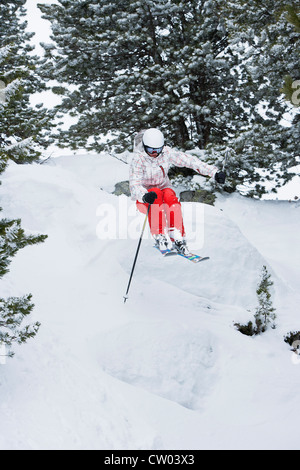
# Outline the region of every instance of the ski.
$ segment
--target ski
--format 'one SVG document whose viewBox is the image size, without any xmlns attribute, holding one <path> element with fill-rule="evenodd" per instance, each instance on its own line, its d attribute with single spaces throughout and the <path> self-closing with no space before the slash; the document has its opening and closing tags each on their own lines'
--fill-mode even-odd
<svg viewBox="0 0 300 470">
<path fill-rule="evenodd" d="M 178 255 L 183 257 L 193 262 L 194 263 L 198 263 L 202 261 L 204 261 L 210 259 L 209 257 L 201 257 L 200 255 L 192 254 L 194 253 L 189 253 L 185 255 L 178 252 L 177 253 Z"/>
<path fill-rule="evenodd" d="M 193 263 L 197 263 L 210 259 L 209 257 L 203 257 L 199 255 L 193 253 L 189 253 L 185 255 L 180 253 L 176 250 L 174 249 L 170 249 L 160 250 L 158 246 L 154 245 L 154 249 L 155 248 L 165 257 L 174 255 L 178 255 L 183 257 L 193 262 Z"/>
<path fill-rule="evenodd" d="M 177 250 L 173 250 L 169 249 L 161 250 L 160 249 L 157 245 L 154 245 L 154 249 L 155 248 L 165 257 L 169 256 L 176 255 L 178 254 Z"/>
</svg>

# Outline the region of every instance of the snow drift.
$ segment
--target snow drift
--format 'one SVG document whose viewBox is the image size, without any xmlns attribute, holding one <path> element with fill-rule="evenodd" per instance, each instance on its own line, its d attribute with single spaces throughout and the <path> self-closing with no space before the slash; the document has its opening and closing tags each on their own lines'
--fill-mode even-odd
<svg viewBox="0 0 300 470">
<path fill-rule="evenodd" d="M 215 207 L 201 206 L 201 224 L 197 225 L 191 203 L 184 203 L 187 236 L 200 232 L 200 239 L 190 239 L 190 248 L 209 256 L 211 260 L 195 265 L 180 257 L 164 258 L 154 249 L 148 232 L 143 241 L 127 304 L 123 300 L 137 243 L 136 238 L 99 237 L 99 223 L 104 205 L 124 221 L 120 208 L 125 207 L 137 234 L 144 217 L 135 211 L 134 202 L 111 194 L 116 183 L 128 179 L 128 166 L 104 154 L 59 157 L 40 165 L 21 166 L 11 163 L 3 177 L 1 204 L 7 217 L 22 217 L 22 227 L 28 231 L 49 234 L 45 244 L 25 248 L 14 258 L 10 272 L 0 283 L 1 297 L 32 292 L 35 309 L 31 319 L 42 323 L 38 337 L 16 350 L 16 357 L 0 367 L 1 400 L 0 411 L 0 449 L 275 449 L 296 449 L 298 445 L 297 430 L 300 408 L 297 392 L 300 384 L 299 369 L 282 337 L 289 331 L 298 328 L 299 251 L 295 250 L 299 228 L 298 206 L 285 203 L 250 201 L 237 196 L 219 197 Z M 234 321 L 247 322 L 255 312 L 256 302 L 255 290 L 263 264 L 267 266 L 274 282 L 273 297 L 278 316 L 277 328 L 255 338 L 243 337 L 233 326 Z"/>
</svg>

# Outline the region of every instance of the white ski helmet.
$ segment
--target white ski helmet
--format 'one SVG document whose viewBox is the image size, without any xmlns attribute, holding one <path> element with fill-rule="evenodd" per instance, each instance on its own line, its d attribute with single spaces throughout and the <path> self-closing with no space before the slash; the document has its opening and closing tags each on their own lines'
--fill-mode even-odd
<svg viewBox="0 0 300 470">
<path fill-rule="evenodd" d="M 145 131 L 143 137 L 143 143 L 145 151 L 150 155 L 153 154 L 154 149 L 156 151 L 154 156 L 155 156 L 159 155 L 162 151 L 164 146 L 164 136 L 160 130 L 155 128 L 150 128 Z"/>
</svg>

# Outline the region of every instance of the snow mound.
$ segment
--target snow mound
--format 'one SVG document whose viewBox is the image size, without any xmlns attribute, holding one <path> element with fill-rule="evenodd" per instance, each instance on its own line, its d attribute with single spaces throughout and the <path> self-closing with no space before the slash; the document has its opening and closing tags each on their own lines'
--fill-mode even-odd
<svg viewBox="0 0 300 470">
<path fill-rule="evenodd" d="M 1 201 L 4 216 L 21 219 L 25 231 L 49 234 L 44 244 L 27 247 L 13 259 L 10 271 L 0 282 L 1 296 L 32 294 L 35 307 L 30 321 L 40 321 L 42 325 L 37 337 L 16 349 L 16 357 L 0 368 L 1 401 L 0 449 L 293 449 L 299 448 L 297 426 L 300 413 L 298 394 L 300 379 L 295 357 L 283 340 L 283 335 L 299 328 L 299 253 L 296 249 L 300 225 L 295 209 L 289 204 L 263 203 L 233 196 L 219 197 L 215 207 L 183 203 L 185 225 L 190 249 L 209 256 L 210 260 L 196 265 L 178 256 L 165 259 L 155 250 L 148 229 L 143 240 L 127 303 L 123 301 L 139 237 L 117 237 L 98 239 L 99 208 L 108 207 L 119 221 L 126 222 L 139 235 L 145 217 L 136 212 L 134 202 L 111 194 L 117 181 L 128 179 L 128 166 L 107 155 L 84 155 L 51 159 L 43 164 L 21 165 L 10 163 L 2 178 Z M 275 304 L 278 314 L 278 327 L 257 338 L 244 337 L 234 328 L 233 322 L 249 322 L 257 306 L 256 289 L 263 264 L 267 266 L 274 282 Z M 196 206 L 201 215 L 195 217 Z"/>
<path fill-rule="evenodd" d="M 137 322 L 122 326 L 97 338 L 99 363 L 104 371 L 118 379 L 162 397 L 175 402 L 187 408 L 198 410 L 203 409 L 206 396 L 210 394 L 218 378 L 215 367 L 217 360 L 213 344 L 214 340 L 210 332 L 199 328 L 199 331 L 168 321 L 155 321 L 153 322 Z"/>
<path fill-rule="evenodd" d="M 246 309 L 252 308 L 256 301 L 256 288 L 262 267 L 267 262 L 242 233 L 236 224 L 227 217 L 218 209 L 212 206 L 202 205 L 203 217 L 200 224 L 196 227 L 193 212 L 186 207 L 197 203 L 183 203 L 183 210 L 189 217 L 184 217 L 188 244 L 190 250 L 203 256 L 209 256 L 210 260 L 195 264 L 178 256 L 165 258 L 160 255 L 158 251 L 152 248 L 153 242 L 149 233 L 143 241 L 135 276 L 135 280 L 144 281 L 145 285 L 151 284 L 151 278 L 161 281 L 161 288 L 164 289 L 164 283 L 170 284 L 185 292 L 220 303 L 240 306 Z M 129 273 L 132 263 L 132 259 L 136 249 L 136 241 L 127 240 L 127 247 L 118 254 L 121 267 Z M 199 242 L 192 239 L 194 235 L 198 236 L 200 231 Z"/>
</svg>

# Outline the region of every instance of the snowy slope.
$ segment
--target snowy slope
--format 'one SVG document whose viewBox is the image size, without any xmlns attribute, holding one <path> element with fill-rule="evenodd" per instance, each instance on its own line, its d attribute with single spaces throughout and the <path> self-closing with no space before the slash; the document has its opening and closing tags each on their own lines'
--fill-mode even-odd
<svg viewBox="0 0 300 470">
<path fill-rule="evenodd" d="M 149 233 L 145 234 L 128 302 L 123 301 L 143 216 L 136 213 L 133 201 L 110 194 L 116 182 L 128 179 L 128 165 L 105 155 L 78 155 L 53 159 L 42 165 L 18 166 L 11 163 L 3 176 L 1 203 L 8 217 L 22 217 L 22 226 L 30 232 L 47 233 L 49 237 L 44 244 L 25 248 L 14 258 L 10 272 L 0 283 L 1 297 L 32 292 L 35 308 L 31 319 L 43 323 L 38 336 L 16 350 L 16 357 L 0 367 L 0 449 L 299 449 L 297 427 L 300 414 L 300 406 L 297 393 L 300 384 L 299 365 L 283 340 L 285 333 L 299 328 L 299 299 L 300 264 L 297 236 L 299 232 L 299 206 L 285 202 L 255 201 L 236 196 L 219 197 L 216 207 L 205 206 L 184 204 L 186 229 L 191 238 L 189 246 L 212 258 L 203 264 L 195 265 L 179 257 L 164 259 L 153 248 Z M 257 304 L 255 292 L 262 264 L 266 264 L 274 282 L 274 305 L 277 309 L 277 329 L 256 338 L 243 337 L 233 326 L 233 321 L 246 322 L 251 319 Z M 99 239 L 105 231 L 105 214 L 118 219 L 115 228 L 118 237 Z"/>
</svg>

